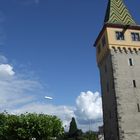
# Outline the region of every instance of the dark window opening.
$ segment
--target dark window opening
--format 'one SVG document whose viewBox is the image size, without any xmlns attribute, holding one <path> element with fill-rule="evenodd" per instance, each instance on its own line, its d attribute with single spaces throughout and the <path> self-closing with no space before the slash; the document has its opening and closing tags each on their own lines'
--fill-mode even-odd
<svg viewBox="0 0 140 140">
<path fill-rule="evenodd" d="M 138 104 L 137 103 L 138 112 L 140 112 L 140 105 Z"/>
<path fill-rule="evenodd" d="M 140 41 L 140 37 L 139 33 L 133 33 L 135 32 L 131 33 L 132 42 L 133 41 Z"/>
<path fill-rule="evenodd" d="M 116 39 L 119 40 L 124 40 L 124 33 L 119 31 L 116 31 Z"/>
<path fill-rule="evenodd" d="M 132 66 L 133 66 L 133 61 L 130 57 L 129 59 L 129 65 Z"/>
<path fill-rule="evenodd" d="M 137 81 L 133 80 L 133 87 L 136 88 L 136 82 Z"/>
</svg>

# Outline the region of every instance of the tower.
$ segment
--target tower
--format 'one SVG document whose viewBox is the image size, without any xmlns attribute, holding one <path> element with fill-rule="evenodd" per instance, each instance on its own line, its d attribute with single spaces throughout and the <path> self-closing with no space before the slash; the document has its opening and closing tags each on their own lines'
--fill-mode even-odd
<svg viewBox="0 0 140 140">
<path fill-rule="evenodd" d="M 124 4 L 123 0 L 108 0 L 108 4 L 104 21 L 104 25 L 97 38 L 94 45 L 96 48 L 97 61 L 100 73 L 101 90 L 102 94 L 103 112 L 104 130 L 105 140 L 140 140 L 140 27 L 135 22 Z"/>
</svg>

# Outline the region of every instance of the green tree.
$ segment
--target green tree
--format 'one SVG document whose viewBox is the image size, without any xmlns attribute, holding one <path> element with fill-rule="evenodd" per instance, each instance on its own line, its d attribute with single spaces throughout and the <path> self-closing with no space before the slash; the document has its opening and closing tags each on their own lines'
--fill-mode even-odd
<svg viewBox="0 0 140 140">
<path fill-rule="evenodd" d="M 69 133 L 70 137 L 74 137 L 76 135 L 78 128 L 77 130 L 77 125 L 74 117 L 72 117 L 72 119 L 70 123 Z"/>
<path fill-rule="evenodd" d="M 29 113 L 18 115 L 11 115 L 7 113 L 0 113 L 0 139 L 5 140 L 28 140 L 32 138 L 33 137 L 37 138 L 37 140 L 43 140 L 41 139 L 47 140 L 51 139 L 53 137 L 59 137 L 63 134 L 64 130 L 62 126 L 62 121 L 61 123 L 60 119 L 55 116 L 52 116 L 43 114 Z"/>
<path fill-rule="evenodd" d="M 88 140 L 96 140 L 97 138 L 96 134 L 94 134 L 96 133 L 92 131 L 88 131 L 84 133 L 83 137 Z"/>
<path fill-rule="evenodd" d="M 70 126 L 68 134 L 68 140 L 82 140 L 82 134 L 83 134 L 82 130 L 77 128 L 77 125 L 74 117 L 73 117 L 70 123 Z"/>
<path fill-rule="evenodd" d="M 77 128 L 77 125 L 74 117 L 73 117 L 70 123 L 69 131 L 68 132 L 64 132 L 66 133 L 62 136 L 64 137 L 60 139 L 63 140 L 97 140 L 97 138 L 96 133 L 92 131 L 88 131 L 84 133 L 83 134 L 82 130 Z"/>
</svg>

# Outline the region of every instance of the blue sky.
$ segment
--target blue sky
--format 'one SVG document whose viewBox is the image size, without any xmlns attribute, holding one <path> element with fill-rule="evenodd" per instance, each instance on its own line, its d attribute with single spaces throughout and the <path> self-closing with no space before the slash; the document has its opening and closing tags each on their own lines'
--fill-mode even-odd
<svg viewBox="0 0 140 140">
<path fill-rule="evenodd" d="M 1 111 L 6 109 L 10 112 L 24 112 L 24 110 L 37 112 L 39 110 L 45 113 L 55 114 L 68 122 L 72 116 L 75 116 L 79 122 L 79 126 L 84 129 L 86 125 L 82 125 L 87 123 L 88 124 L 91 119 L 95 124 L 96 120 L 101 120 L 101 113 L 98 108 L 102 106 L 95 100 L 90 101 L 90 97 L 95 97 L 100 100 L 100 95 L 97 94 L 100 90 L 99 74 L 96 62 L 95 48 L 92 47 L 97 36 L 103 24 L 104 17 L 107 4 L 107 1 L 103 0 L 0 0 L 0 63 L 2 71 L 0 76 L 1 80 L 0 90 L 2 95 L 0 100 L 5 100 L 5 103 L 1 103 Z M 126 5 L 137 23 L 140 23 L 140 18 L 138 13 L 140 13 L 138 0 L 129 1 L 125 0 Z M 53 97 L 52 101 L 44 100 L 45 95 Z M 90 107 L 85 109 L 82 105 Z M 10 98 L 4 97 L 10 94 Z M 80 111 L 84 108 L 85 112 Z M 11 81 L 6 83 L 7 79 Z M 88 110 L 91 106 L 94 108 Z M 64 116 L 61 114 L 65 111 Z M 21 103 L 18 99 L 22 99 Z M 9 105 L 5 105 L 8 101 Z M 94 113 L 98 115 L 93 116 Z M 8 86 L 9 90 L 6 90 Z M 11 101 L 10 105 L 9 99 Z M 6 74 L 7 71 L 8 77 Z"/>
</svg>

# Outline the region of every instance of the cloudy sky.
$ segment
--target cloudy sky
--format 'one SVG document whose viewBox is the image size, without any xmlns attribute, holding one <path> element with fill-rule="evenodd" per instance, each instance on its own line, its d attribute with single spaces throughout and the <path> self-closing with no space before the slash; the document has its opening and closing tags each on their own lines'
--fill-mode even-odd
<svg viewBox="0 0 140 140">
<path fill-rule="evenodd" d="M 6 110 L 11 113 L 35 112 L 56 115 L 61 118 L 64 124 L 67 128 L 72 117 L 76 118 L 79 128 L 81 128 L 85 131 L 90 129 L 97 130 L 97 126 L 102 125 L 102 107 L 100 89 L 99 74 L 96 62 L 95 48 L 92 46 L 102 26 L 107 2 L 103 0 L 27 0 L 1 0 L 0 3 L 0 112 Z M 137 23 L 140 23 L 140 18 L 138 13 L 140 13 L 138 0 L 129 1 L 125 0 L 126 4 L 128 7 Z M 53 98 L 53 100 L 44 99 L 45 95 Z"/>
</svg>

